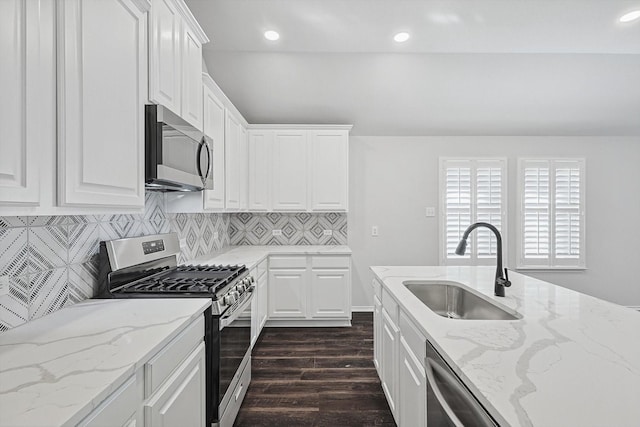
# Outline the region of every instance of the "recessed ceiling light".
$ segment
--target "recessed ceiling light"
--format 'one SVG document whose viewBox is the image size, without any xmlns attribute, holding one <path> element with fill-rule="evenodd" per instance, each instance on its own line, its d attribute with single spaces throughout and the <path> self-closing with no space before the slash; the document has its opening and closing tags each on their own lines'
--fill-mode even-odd
<svg viewBox="0 0 640 427">
<path fill-rule="evenodd" d="M 394 37 L 394 40 L 399 43 L 401 43 L 407 41 L 410 37 L 409 33 L 405 32 L 399 32 L 401 33 L 397 33 Z"/>
<path fill-rule="evenodd" d="M 640 10 L 635 10 L 625 14 L 619 18 L 619 21 L 623 23 L 630 22 L 636 20 L 640 18 Z"/>
<path fill-rule="evenodd" d="M 280 37 L 279 33 L 275 31 L 271 30 L 267 30 L 269 31 L 265 31 L 264 36 L 267 40 L 274 41 L 278 40 Z"/>
</svg>

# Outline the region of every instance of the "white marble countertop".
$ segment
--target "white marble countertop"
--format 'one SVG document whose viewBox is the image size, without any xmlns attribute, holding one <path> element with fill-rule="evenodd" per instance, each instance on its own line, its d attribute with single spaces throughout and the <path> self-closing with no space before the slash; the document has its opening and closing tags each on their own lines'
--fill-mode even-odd
<svg viewBox="0 0 640 427">
<path fill-rule="evenodd" d="M 60 426 L 75 425 L 90 412 L 165 345 L 203 312 L 211 303 L 210 299 L 190 299 L 160 299 L 90 300 L 65 308 L 45 317 L 0 334 L 0 426 Z"/>
<path fill-rule="evenodd" d="M 270 255 L 351 255 L 352 251 L 348 246 L 340 245 L 320 245 L 308 246 L 304 245 L 292 246 L 280 246 L 276 245 L 266 246 L 250 246 L 232 246 L 226 247 L 220 251 L 209 253 L 190 261 L 186 264 L 222 264 L 227 265 L 244 264 L 249 269 L 253 268 L 260 262 Z"/>
<path fill-rule="evenodd" d="M 524 426 L 640 426 L 640 313 L 633 310 L 520 274 L 510 271 L 512 286 L 506 289 L 506 298 L 493 296 L 494 267 L 394 267 L 371 267 L 375 275 L 421 329 L 465 383 L 501 425 Z M 464 320 L 448 319 L 437 315 L 429 309 L 403 285 L 403 280 L 450 280 L 461 283 L 492 300 L 521 315 L 522 319 L 512 321 Z"/>
</svg>

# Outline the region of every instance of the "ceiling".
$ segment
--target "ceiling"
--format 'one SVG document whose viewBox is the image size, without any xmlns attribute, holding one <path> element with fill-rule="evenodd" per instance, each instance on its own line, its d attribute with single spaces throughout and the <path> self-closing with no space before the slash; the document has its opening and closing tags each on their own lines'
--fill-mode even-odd
<svg viewBox="0 0 640 427">
<path fill-rule="evenodd" d="M 623 13 L 640 8 L 640 1 L 603 0 L 185 0 L 212 42 L 204 46 L 204 57 L 209 73 L 250 123 L 352 123 L 354 135 L 640 135 L 640 21 L 623 24 L 617 20 Z M 402 45 L 393 41 L 394 33 L 407 30 L 412 37 Z M 262 36 L 268 29 L 279 31 L 281 38 L 274 43 Z"/>
</svg>

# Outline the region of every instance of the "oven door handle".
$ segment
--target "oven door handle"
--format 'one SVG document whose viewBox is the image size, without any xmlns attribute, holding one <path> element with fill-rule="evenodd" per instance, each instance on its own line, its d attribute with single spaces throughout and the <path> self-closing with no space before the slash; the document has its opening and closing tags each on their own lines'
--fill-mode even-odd
<svg viewBox="0 0 640 427">
<path fill-rule="evenodd" d="M 251 302 L 254 296 L 254 287 L 252 287 L 250 291 L 250 295 L 240 306 L 235 309 L 233 313 L 227 316 L 220 319 L 220 325 L 219 330 L 223 329 L 237 319 L 244 311 Z"/>
</svg>

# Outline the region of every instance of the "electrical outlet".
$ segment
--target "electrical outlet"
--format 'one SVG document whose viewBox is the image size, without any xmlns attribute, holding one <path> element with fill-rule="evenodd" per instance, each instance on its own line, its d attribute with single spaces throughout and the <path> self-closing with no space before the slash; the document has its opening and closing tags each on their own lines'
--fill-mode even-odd
<svg viewBox="0 0 640 427">
<path fill-rule="evenodd" d="M 0 297 L 5 296 L 9 294 L 10 283 L 8 275 L 2 275 L 4 276 L 0 276 Z"/>
<path fill-rule="evenodd" d="M 179 241 L 180 247 L 183 248 L 187 247 L 187 242 L 186 238 L 181 238 Z"/>
<path fill-rule="evenodd" d="M 435 211 L 435 207 L 426 207 L 425 211 L 426 217 L 435 217 L 436 213 Z"/>
<path fill-rule="evenodd" d="M 272 236 L 281 236 L 282 234 L 282 230 L 280 229 L 275 229 L 273 230 L 272 231 Z"/>
<path fill-rule="evenodd" d="M 323 235 L 326 236 L 332 236 L 333 234 L 333 230 L 325 230 L 327 229 L 323 230 Z"/>
<path fill-rule="evenodd" d="M 376 237 L 378 237 L 379 233 L 378 232 L 378 226 L 372 226 L 371 232 L 371 236 Z"/>
<path fill-rule="evenodd" d="M 213 235 L 214 239 L 218 239 L 219 237 L 219 232 L 217 231 L 215 231 Z"/>
</svg>

